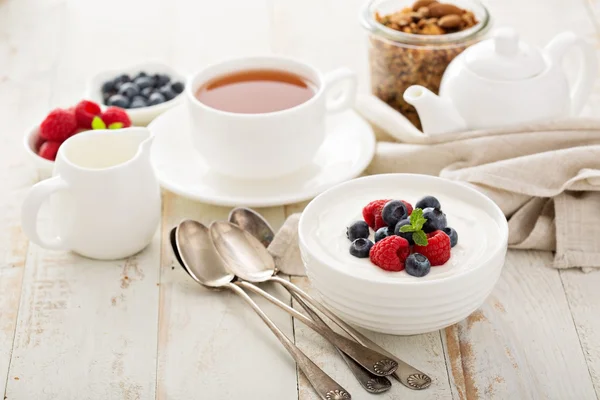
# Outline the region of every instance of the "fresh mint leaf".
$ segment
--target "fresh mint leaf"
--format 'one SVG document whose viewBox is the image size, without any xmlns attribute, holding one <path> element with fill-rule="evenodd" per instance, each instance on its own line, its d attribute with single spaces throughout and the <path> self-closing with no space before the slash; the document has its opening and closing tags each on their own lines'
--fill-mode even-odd
<svg viewBox="0 0 600 400">
<path fill-rule="evenodd" d="M 416 245 L 423 246 L 427 246 L 428 242 L 427 235 L 421 230 L 417 230 L 419 231 L 414 232 L 412 236 L 412 238 Z"/>
<path fill-rule="evenodd" d="M 102 119 L 98 116 L 95 116 L 92 121 L 92 123 L 91 125 L 94 130 L 102 129 L 106 129 L 106 125 Z"/>
<path fill-rule="evenodd" d="M 421 230 L 424 224 L 427 220 L 427 219 L 423 217 L 423 210 L 419 208 L 415 208 L 411 214 L 410 218 L 410 222 L 415 231 L 417 231 Z"/>
<path fill-rule="evenodd" d="M 416 231 L 414 227 L 412 225 L 408 224 L 400 227 L 400 232 L 404 232 L 405 233 L 410 232 L 414 232 Z"/>
</svg>

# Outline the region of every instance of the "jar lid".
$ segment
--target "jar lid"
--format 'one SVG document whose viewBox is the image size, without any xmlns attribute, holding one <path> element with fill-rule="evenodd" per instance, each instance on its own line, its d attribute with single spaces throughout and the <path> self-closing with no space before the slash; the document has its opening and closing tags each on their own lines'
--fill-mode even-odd
<svg viewBox="0 0 600 400">
<path fill-rule="evenodd" d="M 518 80 L 527 79 L 537 75 L 545 69 L 545 63 L 542 54 L 538 49 L 520 41 L 518 35 L 514 29 L 510 28 L 502 28 L 495 31 L 492 39 L 486 40 L 474 45 L 465 52 L 465 63 L 467 67 L 475 73 L 485 78 L 496 80 Z"/>
</svg>

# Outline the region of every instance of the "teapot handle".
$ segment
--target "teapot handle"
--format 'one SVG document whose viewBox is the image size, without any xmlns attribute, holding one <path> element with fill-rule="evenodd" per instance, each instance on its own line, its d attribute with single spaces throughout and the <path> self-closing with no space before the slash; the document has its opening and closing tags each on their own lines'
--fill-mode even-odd
<svg viewBox="0 0 600 400">
<path fill-rule="evenodd" d="M 579 36 L 572 32 L 563 32 L 552 39 L 546 47 L 546 52 L 555 64 L 560 64 L 566 52 L 573 46 L 579 47 L 581 53 L 579 73 L 571 90 L 571 115 L 575 116 L 579 114 L 592 91 L 594 81 L 598 72 L 598 61 L 593 47 Z"/>
</svg>

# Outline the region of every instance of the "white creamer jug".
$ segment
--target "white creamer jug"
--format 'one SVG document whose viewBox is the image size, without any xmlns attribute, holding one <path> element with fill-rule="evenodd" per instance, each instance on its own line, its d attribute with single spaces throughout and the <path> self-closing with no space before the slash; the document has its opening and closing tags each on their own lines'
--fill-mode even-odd
<svg viewBox="0 0 600 400">
<path fill-rule="evenodd" d="M 22 206 L 22 224 L 25 234 L 35 243 L 47 249 L 72 251 L 84 256 L 97 259 L 115 259 L 124 258 L 140 251 L 150 243 L 160 221 L 161 202 L 159 185 L 150 162 L 150 149 L 153 138 L 147 128 L 130 128 L 117 130 L 98 130 L 83 132 L 73 136 L 62 144 L 56 158 L 53 177 L 39 183 L 32 187 Z M 41 238 L 37 228 L 38 213 L 41 206 L 51 196 L 52 211 L 58 234 L 55 238 Z"/>
</svg>

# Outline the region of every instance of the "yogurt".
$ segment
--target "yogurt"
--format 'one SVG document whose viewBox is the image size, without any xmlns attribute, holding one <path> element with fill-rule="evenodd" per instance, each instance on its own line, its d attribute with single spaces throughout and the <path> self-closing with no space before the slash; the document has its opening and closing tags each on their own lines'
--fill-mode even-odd
<svg viewBox="0 0 600 400">
<path fill-rule="evenodd" d="M 352 193 L 345 197 L 336 197 L 335 202 L 331 202 L 330 207 L 319 207 L 320 211 L 311 218 L 313 226 L 309 230 L 311 239 L 309 244 L 313 252 L 346 270 L 346 272 L 357 277 L 378 281 L 419 281 L 440 279 L 478 266 L 489 256 L 487 249 L 494 247 L 503 239 L 498 224 L 486 211 L 473 205 L 468 198 L 454 197 L 434 189 L 425 191 L 405 188 L 382 189 L 374 193 Z M 452 250 L 450 259 L 445 265 L 432 267 L 430 273 L 424 277 L 413 277 L 404 271 L 396 272 L 385 271 L 375 265 L 367 258 L 357 258 L 349 254 L 350 242 L 346 236 L 346 229 L 354 222 L 362 219 L 362 208 L 371 201 L 378 199 L 391 199 L 406 200 L 414 206 L 417 201 L 427 195 L 433 195 L 439 200 L 447 217 L 448 225 L 458 232 L 458 243 Z M 374 240 L 371 232 L 370 240 Z"/>
</svg>

